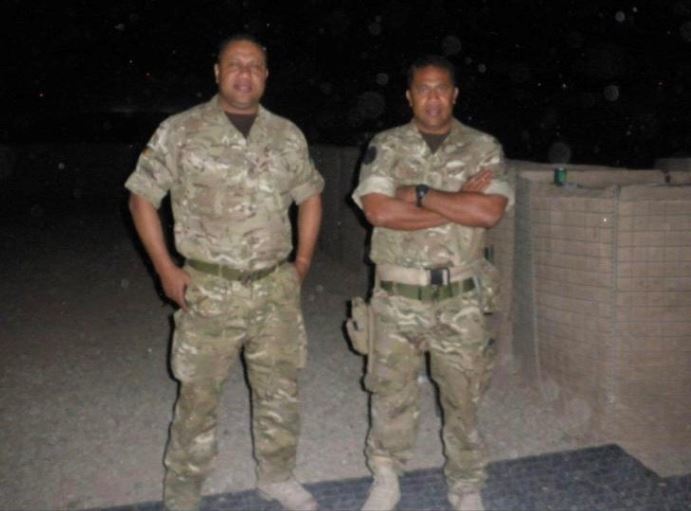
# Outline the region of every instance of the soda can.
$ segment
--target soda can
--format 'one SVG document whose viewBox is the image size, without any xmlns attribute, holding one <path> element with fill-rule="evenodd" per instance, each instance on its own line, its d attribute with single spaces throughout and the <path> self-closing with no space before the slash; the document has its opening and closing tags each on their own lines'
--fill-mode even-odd
<svg viewBox="0 0 691 511">
<path fill-rule="evenodd" d="M 554 169 L 554 184 L 557 186 L 562 186 L 566 183 L 567 177 L 567 170 L 563 167 L 559 167 Z"/>
</svg>

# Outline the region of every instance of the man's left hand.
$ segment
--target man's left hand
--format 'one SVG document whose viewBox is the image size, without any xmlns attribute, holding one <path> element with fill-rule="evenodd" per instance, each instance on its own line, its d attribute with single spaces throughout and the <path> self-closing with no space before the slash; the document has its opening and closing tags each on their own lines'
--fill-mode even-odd
<svg viewBox="0 0 691 511">
<path fill-rule="evenodd" d="M 461 188 L 461 191 L 468 192 L 483 192 L 491 183 L 493 176 L 492 171 L 488 169 L 484 169 L 470 177 L 463 185 Z"/>
</svg>

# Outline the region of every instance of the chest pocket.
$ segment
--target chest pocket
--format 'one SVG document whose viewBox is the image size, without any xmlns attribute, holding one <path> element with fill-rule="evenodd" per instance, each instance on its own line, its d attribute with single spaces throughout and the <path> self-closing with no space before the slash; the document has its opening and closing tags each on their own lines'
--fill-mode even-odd
<svg viewBox="0 0 691 511">
<path fill-rule="evenodd" d="M 253 180 L 256 185 L 256 200 L 265 208 L 271 211 L 283 211 L 290 203 L 290 194 L 293 170 L 287 158 L 279 151 L 269 146 L 265 146 L 251 155 L 253 160 L 249 175 L 249 179 Z"/>
<path fill-rule="evenodd" d="M 236 156 L 224 146 L 209 146 L 202 144 L 191 144 L 181 149 L 182 180 L 183 196 L 189 210 L 194 214 L 212 217 L 242 217 L 246 207 L 244 203 L 252 191 L 248 187 L 246 176 L 246 162 Z"/>
<path fill-rule="evenodd" d="M 443 189 L 450 191 L 459 191 L 469 177 L 476 173 L 479 169 L 480 158 L 472 148 L 472 144 L 464 145 L 449 153 L 440 164 L 439 173 L 442 183 Z"/>
<path fill-rule="evenodd" d="M 418 184 L 422 182 L 428 182 L 427 176 L 428 172 L 428 164 L 424 159 L 424 158 L 413 155 L 407 155 L 395 162 L 393 173 L 396 186 Z"/>
</svg>

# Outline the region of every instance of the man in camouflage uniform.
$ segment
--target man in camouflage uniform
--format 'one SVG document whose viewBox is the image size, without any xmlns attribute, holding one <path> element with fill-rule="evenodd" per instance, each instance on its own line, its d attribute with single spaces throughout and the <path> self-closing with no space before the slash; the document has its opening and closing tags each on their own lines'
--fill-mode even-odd
<svg viewBox="0 0 691 511">
<path fill-rule="evenodd" d="M 269 112 L 259 104 L 268 74 L 265 49 L 250 36 L 239 35 L 222 42 L 214 69 L 219 93 L 208 102 L 165 120 L 154 134 L 126 185 L 131 192 L 130 207 L 138 233 L 168 296 L 181 307 L 175 314 L 175 331 L 170 362 L 180 387 L 165 457 L 164 503 L 170 511 L 198 509 L 203 482 L 216 453 L 217 408 L 223 382 L 239 353 L 243 350 L 252 392 L 254 453 L 257 461 L 257 487 L 262 496 L 279 501 L 286 509 L 311 510 L 318 508 L 315 500 L 293 477 L 299 428 L 298 373 L 305 360 L 306 337 L 300 307 L 300 285 L 310 266 L 321 218 L 323 180 L 309 160 L 307 144 L 300 130 L 288 120 Z M 183 269 L 175 265 L 166 247 L 157 208 L 166 193 L 171 192 L 176 248 L 187 259 Z M 288 209 L 292 201 L 298 203 L 298 246 L 294 263 L 285 262 L 292 248 Z"/>
<path fill-rule="evenodd" d="M 429 351 L 432 375 L 439 387 L 444 420 L 443 433 L 446 461 L 444 470 L 449 490 L 448 498 L 456 510 L 482 509 L 480 489 L 485 477 L 485 459 L 476 425 L 476 410 L 492 366 L 493 351 L 483 312 L 481 293 L 491 291 L 481 277 L 487 263 L 483 257 L 485 230 L 495 225 L 513 200 L 513 189 L 503 165 L 502 149 L 496 140 L 453 119 L 453 106 L 457 97 L 453 67 L 445 58 L 430 56 L 417 60 L 409 70 L 407 96 L 414 118 L 405 125 L 377 134 L 365 154 L 359 184 L 353 196 L 374 228 L 370 258 L 377 264 L 375 286 L 370 304 L 370 342 L 366 385 L 371 394 L 372 422 L 365 453 L 375 478 L 363 511 L 393 510 L 400 497 L 398 477 L 411 454 L 417 430 L 420 394 L 417 379 L 423 367 L 424 354 Z"/>
</svg>

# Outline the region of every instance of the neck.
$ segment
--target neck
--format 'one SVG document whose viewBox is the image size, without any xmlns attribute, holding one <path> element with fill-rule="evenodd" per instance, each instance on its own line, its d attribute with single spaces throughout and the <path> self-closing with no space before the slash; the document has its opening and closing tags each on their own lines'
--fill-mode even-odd
<svg viewBox="0 0 691 511">
<path fill-rule="evenodd" d="M 229 115 L 234 116 L 255 117 L 256 117 L 258 111 L 256 110 L 252 112 L 246 111 L 228 110 L 224 109 L 224 112 Z"/>
<path fill-rule="evenodd" d="M 254 105 L 246 107 L 237 107 L 227 103 L 223 99 L 219 97 L 218 103 L 221 108 L 224 112 L 236 115 L 256 115 L 259 110 L 259 104 Z"/>
<path fill-rule="evenodd" d="M 449 123 L 437 128 L 430 128 L 426 126 L 422 126 L 414 119 L 414 123 L 417 129 L 421 133 L 431 135 L 445 135 L 450 133 L 452 125 L 449 121 Z"/>
</svg>

